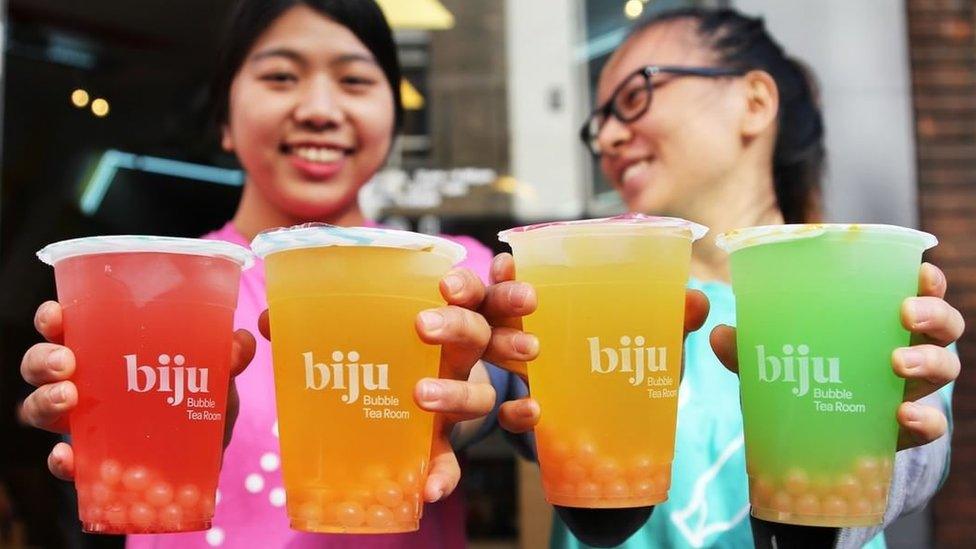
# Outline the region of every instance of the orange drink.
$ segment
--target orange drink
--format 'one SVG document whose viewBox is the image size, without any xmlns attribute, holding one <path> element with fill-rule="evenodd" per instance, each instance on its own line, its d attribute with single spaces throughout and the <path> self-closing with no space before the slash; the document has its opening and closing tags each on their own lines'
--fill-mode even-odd
<svg viewBox="0 0 976 549">
<path fill-rule="evenodd" d="M 706 230 L 685 220 L 628 215 L 614 218 L 523 227 L 500 233 L 501 240 L 511 243 L 517 266 L 517 279 L 533 284 L 538 296 L 538 311 L 524 319 L 524 329 L 540 338 L 540 354 L 527 368 L 532 396 L 539 402 L 542 414 L 536 430 L 538 454 L 546 497 L 551 504 L 573 507 L 612 508 L 649 506 L 667 500 L 674 446 L 678 386 L 680 378 L 684 308 L 692 241 Z"/>
<path fill-rule="evenodd" d="M 351 533 L 392 533 L 418 530 L 422 506 L 421 492 L 426 478 L 432 435 L 433 415 L 418 409 L 413 398 L 414 385 L 422 377 L 437 377 L 441 349 L 421 342 L 414 326 L 418 312 L 445 304 L 438 290 L 440 278 L 465 255 L 463 247 L 443 239 L 401 231 L 309 225 L 262 233 L 251 246 L 265 259 L 282 461 L 288 513 L 292 528 L 305 531 Z"/>
</svg>

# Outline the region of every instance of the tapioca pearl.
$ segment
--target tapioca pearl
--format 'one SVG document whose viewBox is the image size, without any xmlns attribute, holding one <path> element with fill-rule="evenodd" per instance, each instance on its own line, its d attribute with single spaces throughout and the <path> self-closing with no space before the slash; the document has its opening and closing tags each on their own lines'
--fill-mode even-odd
<svg viewBox="0 0 976 549">
<path fill-rule="evenodd" d="M 122 476 L 122 484 L 127 490 L 139 492 L 147 489 L 151 483 L 150 473 L 147 468 L 140 466 L 126 468 Z"/>
<path fill-rule="evenodd" d="M 632 480 L 637 480 L 647 478 L 652 476 L 656 468 L 654 461 L 648 456 L 644 455 L 640 455 L 631 460 L 627 468 L 627 476 Z"/>
<path fill-rule="evenodd" d="M 116 486 L 122 479 L 123 471 L 123 467 L 118 461 L 111 459 L 106 459 L 99 465 L 99 480 L 109 486 Z"/>
<path fill-rule="evenodd" d="M 580 462 L 574 461 L 569 461 L 562 467 L 561 474 L 562 481 L 563 480 L 570 483 L 578 483 L 583 481 L 587 476 L 587 470 Z"/>
<path fill-rule="evenodd" d="M 629 497 L 631 495 L 629 486 L 623 479 L 616 479 L 603 483 L 602 486 L 601 492 L 604 497 L 617 499 Z"/>
<path fill-rule="evenodd" d="M 840 477 L 835 486 L 836 493 L 851 500 L 857 499 L 863 491 L 862 486 L 858 479 L 853 474 L 845 474 Z"/>
<path fill-rule="evenodd" d="M 364 481 L 369 484 L 373 484 L 385 480 L 393 480 L 393 475 L 392 470 L 386 464 L 373 464 L 364 468 L 361 476 Z"/>
<path fill-rule="evenodd" d="M 386 528 L 392 526 L 394 523 L 394 515 L 390 508 L 382 505 L 371 505 L 366 512 L 366 525 L 375 528 Z"/>
<path fill-rule="evenodd" d="M 366 508 L 375 502 L 375 497 L 372 490 L 365 486 L 360 485 L 349 489 L 346 492 L 346 500 L 357 502 L 365 509 Z"/>
<path fill-rule="evenodd" d="M 215 509 L 215 502 L 214 497 L 210 496 L 202 496 L 200 502 L 199 508 L 201 515 L 205 518 L 210 518 L 214 515 Z"/>
<path fill-rule="evenodd" d="M 98 522 L 102 520 L 104 515 L 104 509 L 100 506 L 92 504 L 81 509 L 79 513 L 79 518 L 84 522 Z"/>
<path fill-rule="evenodd" d="M 753 504 L 766 505 L 770 503 L 775 492 L 775 488 L 768 478 L 760 476 L 754 476 L 750 478 L 750 493 Z"/>
<path fill-rule="evenodd" d="M 592 468 L 592 477 L 596 482 L 603 483 L 608 483 L 621 477 L 622 470 L 618 462 L 611 458 L 604 458 L 597 461 Z"/>
<path fill-rule="evenodd" d="M 422 486 L 422 475 L 417 472 L 417 471 L 410 469 L 401 472 L 398 477 L 397 480 L 405 493 L 419 492 Z"/>
<path fill-rule="evenodd" d="M 135 503 L 130 506 L 128 515 L 129 521 L 138 528 L 145 529 L 152 525 L 156 519 L 156 512 L 149 504 L 138 502 L 140 503 Z"/>
<path fill-rule="evenodd" d="M 144 501 L 143 492 L 135 491 L 131 491 L 121 490 L 118 494 L 119 499 L 120 499 L 125 503 L 130 505 L 135 503 L 139 503 Z"/>
<path fill-rule="evenodd" d="M 316 501 L 306 501 L 301 504 L 297 510 L 297 517 L 302 520 L 309 522 L 322 522 L 325 514 L 324 506 Z"/>
<path fill-rule="evenodd" d="M 823 514 L 831 516 L 844 516 L 848 515 L 850 507 L 846 499 L 839 495 L 831 495 L 824 498 L 822 504 L 822 510 Z"/>
<path fill-rule="evenodd" d="M 794 468 L 788 471 L 784 479 L 783 484 L 787 492 L 794 496 L 799 496 L 807 492 L 809 488 L 809 480 L 808 476 L 803 470 Z"/>
<path fill-rule="evenodd" d="M 887 495 L 887 490 L 886 485 L 879 481 L 875 480 L 866 484 L 866 487 L 864 493 L 870 500 L 875 501 L 884 500 Z"/>
<path fill-rule="evenodd" d="M 671 479 L 670 472 L 670 467 L 665 469 L 660 469 L 654 472 L 651 479 L 660 490 L 666 490 L 669 488 Z"/>
<path fill-rule="evenodd" d="M 95 482 L 91 488 L 91 499 L 95 504 L 102 505 L 109 503 L 112 499 L 114 495 L 114 491 L 107 484 L 100 482 Z"/>
<path fill-rule="evenodd" d="M 177 503 L 186 509 L 192 509 L 199 503 L 201 495 L 199 489 L 194 485 L 190 484 L 186 484 L 177 489 L 175 497 Z"/>
<path fill-rule="evenodd" d="M 654 482 L 648 479 L 635 481 L 632 486 L 633 494 L 635 497 L 646 498 L 660 494 L 660 489 Z"/>
<path fill-rule="evenodd" d="M 183 510 L 178 503 L 170 503 L 161 508 L 158 514 L 160 523 L 167 529 L 174 529 L 180 526 L 183 519 Z"/>
<path fill-rule="evenodd" d="M 393 508 L 403 501 L 403 491 L 397 483 L 391 480 L 381 480 L 376 482 L 373 495 L 378 503 L 389 508 Z"/>
<path fill-rule="evenodd" d="M 872 503 L 872 512 L 877 513 L 884 513 L 886 509 L 887 505 L 886 499 L 882 499 L 874 500 Z"/>
<path fill-rule="evenodd" d="M 856 473 L 860 480 L 867 482 L 878 480 L 880 478 L 881 468 L 881 464 L 879 460 L 872 457 L 862 457 L 857 460 L 855 467 Z"/>
<path fill-rule="evenodd" d="M 793 498 L 787 491 L 780 490 L 774 494 L 770 503 L 772 508 L 775 510 L 786 513 L 793 513 Z"/>
<path fill-rule="evenodd" d="M 872 513 L 872 505 L 870 500 L 865 497 L 857 497 L 850 501 L 849 507 L 851 515 L 858 516 L 868 515 Z"/>
<path fill-rule="evenodd" d="M 593 443 L 585 440 L 579 442 L 576 444 L 572 455 L 572 459 L 584 467 L 589 467 L 595 464 L 599 457 L 598 447 Z"/>
<path fill-rule="evenodd" d="M 150 504 L 156 507 L 162 507 L 172 502 L 174 496 L 174 492 L 172 487 L 168 482 L 159 481 L 151 484 L 145 493 L 145 500 Z"/>
<path fill-rule="evenodd" d="M 820 514 L 821 508 L 821 503 L 818 497 L 811 493 L 807 493 L 794 498 L 794 512 L 798 514 L 809 515 L 816 515 Z"/>
<path fill-rule="evenodd" d="M 588 498 L 596 498 L 600 497 L 601 493 L 600 485 L 594 482 L 588 480 L 582 482 L 577 485 L 576 495 L 579 497 Z"/>
<path fill-rule="evenodd" d="M 339 525 L 347 527 L 357 527 L 362 525 L 365 521 L 365 509 L 361 503 L 354 501 L 345 501 L 338 504 L 336 508 L 336 520 Z"/>
<path fill-rule="evenodd" d="M 569 458 L 571 451 L 570 445 L 562 440 L 557 439 L 555 440 L 550 440 L 545 443 L 543 452 L 547 461 L 561 462 Z"/>
<path fill-rule="evenodd" d="M 416 509 L 410 502 L 404 502 L 395 507 L 393 513 L 395 521 L 399 523 L 411 523 L 417 520 L 417 514 Z"/>
<path fill-rule="evenodd" d="M 558 495 L 575 495 L 577 488 L 575 484 L 568 482 L 556 482 L 548 484 L 551 486 L 551 493 Z"/>
<path fill-rule="evenodd" d="M 106 506 L 105 509 L 104 518 L 107 523 L 117 528 L 122 526 L 126 523 L 127 517 L 127 513 L 126 506 L 121 502 L 115 501 Z"/>
</svg>

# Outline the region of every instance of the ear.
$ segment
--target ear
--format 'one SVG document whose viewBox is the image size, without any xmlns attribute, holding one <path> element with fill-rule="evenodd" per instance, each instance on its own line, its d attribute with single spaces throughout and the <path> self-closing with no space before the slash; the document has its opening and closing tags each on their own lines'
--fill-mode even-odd
<svg viewBox="0 0 976 549">
<path fill-rule="evenodd" d="M 225 123 L 221 127 L 221 146 L 223 150 L 229 153 L 234 152 L 234 144 L 232 134 L 230 130 L 229 125 Z"/>
<path fill-rule="evenodd" d="M 746 88 L 746 106 L 741 129 L 743 136 L 749 138 L 756 137 L 775 125 L 778 113 L 779 101 L 778 89 L 774 79 L 766 71 L 754 70 L 749 72 L 743 77 Z"/>
</svg>

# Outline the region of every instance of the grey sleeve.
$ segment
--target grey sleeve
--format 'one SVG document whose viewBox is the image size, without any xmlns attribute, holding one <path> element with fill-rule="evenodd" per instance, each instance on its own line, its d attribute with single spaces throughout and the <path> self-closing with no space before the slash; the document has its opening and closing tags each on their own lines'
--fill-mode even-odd
<svg viewBox="0 0 976 549">
<path fill-rule="evenodd" d="M 950 446 L 950 434 L 948 433 L 940 438 L 926 445 L 897 452 L 894 466 L 893 477 L 888 497 L 888 505 L 884 517 L 883 524 L 871 527 L 841 529 L 836 544 L 837 549 L 860 548 L 900 516 L 919 510 L 928 502 L 940 487 L 947 469 Z M 918 401 L 946 412 L 946 404 L 937 392 Z"/>
</svg>

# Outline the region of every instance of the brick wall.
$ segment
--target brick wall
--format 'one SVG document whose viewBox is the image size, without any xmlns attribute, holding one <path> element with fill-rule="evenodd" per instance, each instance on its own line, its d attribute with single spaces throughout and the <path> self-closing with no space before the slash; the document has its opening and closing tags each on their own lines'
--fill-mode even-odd
<svg viewBox="0 0 976 549">
<path fill-rule="evenodd" d="M 963 312 L 971 327 L 959 345 L 963 369 L 954 394 L 954 434 L 951 477 L 934 502 L 934 533 L 938 547 L 976 547 L 976 375 L 972 369 L 976 361 L 976 35 L 976 0 L 907 0 L 909 35 L 916 128 L 918 177 L 921 223 L 923 228 L 938 235 L 941 243 L 927 258 L 944 269 L 950 284 L 948 300 Z"/>
</svg>

